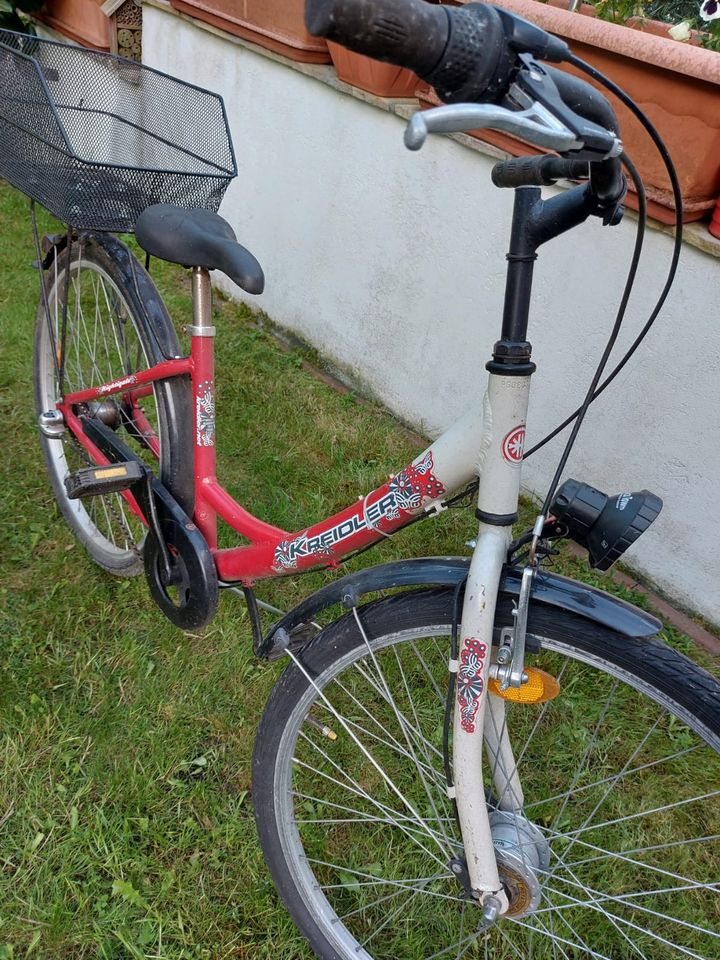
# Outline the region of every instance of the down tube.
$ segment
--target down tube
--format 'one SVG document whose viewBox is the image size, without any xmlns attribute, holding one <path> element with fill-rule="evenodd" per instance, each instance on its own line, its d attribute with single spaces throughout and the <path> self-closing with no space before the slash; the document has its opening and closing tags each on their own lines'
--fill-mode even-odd
<svg viewBox="0 0 720 960">
<path fill-rule="evenodd" d="M 434 503 L 476 478 L 483 430 L 483 414 L 476 407 L 455 423 L 410 464 L 367 495 L 360 495 L 355 503 L 331 517 L 296 533 L 288 534 L 276 542 L 257 543 L 253 546 L 215 551 L 215 555 L 219 577 L 226 581 L 250 581 L 334 565 L 346 555 L 369 544 L 375 543 L 404 526 L 419 514 L 432 509 Z"/>
</svg>

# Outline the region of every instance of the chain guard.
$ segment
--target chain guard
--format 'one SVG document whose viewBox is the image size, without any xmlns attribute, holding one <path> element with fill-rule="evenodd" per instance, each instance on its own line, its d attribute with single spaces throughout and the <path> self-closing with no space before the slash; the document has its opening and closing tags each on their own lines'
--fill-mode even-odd
<svg viewBox="0 0 720 960">
<path fill-rule="evenodd" d="M 81 417 L 84 432 L 113 463 L 135 460 L 143 466 L 145 473 L 144 479 L 133 485 L 131 490 L 148 524 L 148 530 L 143 551 L 145 572 L 151 595 L 166 617 L 174 624 L 183 630 L 196 630 L 208 624 L 217 612 L 219 593 L 218 581 L 214 559 L 205 539 L 165 486 L 153 475 L 147 482 L 148 469 L 113 430 L 99 420 Z M 166 577 L 163 553 L 157 537 L 158 528 L 166 546 L 170 563 L 170 577 Z M 153 512 L 157 518 L 157 523 L 153 522 Z"/>
<path fill-rule="evenodd" d="M 145 574 L 152 597 L 165 615 L 172 623 L 184 630 L 198 629 L 209 623 L 216 613 L 219 593 L 217 576 L 212 555 L 198 528 L 186 517 L 182 523 L 177 516 L 166 516 L 158 521 L 170 564 L 170 577 L 167 576 L 163 554 L 154 529 L 149 529 L 144 546 L 144 562 Z"/>
</svg>

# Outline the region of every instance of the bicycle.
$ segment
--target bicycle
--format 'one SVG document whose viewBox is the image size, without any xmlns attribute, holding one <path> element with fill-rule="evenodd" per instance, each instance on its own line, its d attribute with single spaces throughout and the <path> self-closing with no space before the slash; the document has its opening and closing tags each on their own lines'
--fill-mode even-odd
<svg viewBox="0 0 720 960">
<path fill-rule="evenodd" d="M 6 32 L 0 33 L 0 73 L 5 81 L 3 132 L 17 131 L 0 156 L 0 172 L 71 225 L 66 234 L 37 241 L 42 280 L 35 339 L 34 378 L 41 442 L 55 498 L 71 529 L 99 565 L 122 577 L 144 572 L 156 604 L 178 627 L 196 629 L 212 620 L 220 590 L 239 583 L 249 606 L 257 655 L 290 659 L 259 722 L 253 765 L 253 800 L 260 841 L 278 891 L 312 949 L 322 958 L 477 956 L 712 957 L 720 934 L 711 921 L 717 888 L 715 806 L 720 730 L 720 683 L 655 637 L 662 624 L 644 611 L 543 568 L 555 541 L 568 536 L 587 547 L 592 565 L 605 570 L 656 517 L 662 504 L 646 490 L 609 497 L 574 479 L 553 487 L 533 529 L 514 539 L 530 381 L 534 368 L 527 336 L 532 270 L 538 246 L 594 215 L 610 226 L 619 221 L 625 189 L 617 127 L 609 103 L 582 83 L 539 64 L 539 58 L 568 59 L 564 45 L 516 17 L 490 7 L 436 8 L 414 1 L 310 0 L 307 14 L 314 31 L 419 70 L 451 104 L 412 118 L 405 136 L 408 147 L 419 148 L 428 133 L 496 125 L 570 155 L 508 161 L 495 167 L 495 184 L 516 189 L 502 333 L 492 352 L 486 398 L 397 474 L 335 515 L 291 534 L 253 516 L 226 493 L 215 475 L 214 331 L 209 270 L 220 268 L 250 293 L 262 290 L 263 270 L 215 211 L 236 168 L 220 99 L 134 64 Z M 476 490 L 479 529 L 472 558 L 417 558 L 364 569 L 331 582 L 284 615 L 263 635 L 253 584 L 263 579 L 332 566 Z M 92 71 L 116 78 L 115 94 L 95 110 L 138 136 L 144 158 L 182 157 L 176 168 L 111 164 L 95 142 L 90 162 L 68 142 L 92 107 Z M 191 266 L 194 301 L 190 356 L 182 355 L 174 327 L 146 269 L 111 231 L 133 229 L 147 255 Z M 190 138 L 174 144 L 152 130 L 153 111 L 174 99 L 204 122 L 201 151 Z M 250 543 L 218 549 L 218 517 Z M 538 188 L 565 179 L 583 181 L 547 200 Z M 324 627 L 316 623 L 339 604 L 347 611 Z M 577 724 L 590 704 L 594 723 L 586 732 Z M 178 204 L 159 203 L 171 187 Z M 597 375 L 576 424 L 597 390 Z"/>
</svg>

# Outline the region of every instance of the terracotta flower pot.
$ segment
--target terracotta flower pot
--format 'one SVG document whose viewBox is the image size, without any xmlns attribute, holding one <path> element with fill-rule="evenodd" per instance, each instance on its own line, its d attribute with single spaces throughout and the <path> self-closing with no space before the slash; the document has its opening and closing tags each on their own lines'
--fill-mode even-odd
<svg viewBox="0 0 720 960">
<path fill-rule="evenodd" d="M 568 11 L 565 0 L 549 0 L 548 4 L 529 0 L 502 0 L 501 5 L 567 40 L 575 53 L 611 78 L 636 101 L 657 128 L 675 162 L 683 196 L 685 221 L 701 219 L 714 206 L 720 190 L 720 55 L 712 51 L 673 40 L 667 36 L 667 25 L 645 20 L 632 28 L 595 19 L 593 8 L 585 6 L 579 14 Z M 614 100 L 626 151 L 638 166 L 645 182 L 650 216 L 667 223 L 674 223 L 674 208 L 668 179 L 660 157 L 644 130 L 628 109 Z M 478 137 L 516 155 L 541 151 L 503 134 L 479 130 Z M 577 73 L 574 68 L 562 66 L 570 72 Z M 465 0 L 451 0 L 460 6 Z"/>
<path fill-rule="evenodd" d="M 716 204 L 713 216 L 708 227 L 710 233 L 714 236 L 720 239 L 720 197 Z"/>
<path fill-rule="evenodd" d="M 183 12 L 297 61 L 319 63 L 330 63 L 330 56 L 324 39 L 311 36 L 304 27 L 304 0 L 171 0 L 172 6 Z"/>
<path fill-rule="evenodd" d="M 334 42 L 328 42 L 328 48 L 338 77 L 346 83 L 381 97 L 404 98 L 413 96 L 420 79 L 412 71 L 375 60 L 349 50 Z"/>
<path fill-rule="evenodd" d="M 106 50 L 110 50 L 110 37 L 109 20 L 100 9 L 104 0 L 47 0 L 44 6 L 35 16 L 40 20 L 70 39 L 84 46 Z"/>
</svg>

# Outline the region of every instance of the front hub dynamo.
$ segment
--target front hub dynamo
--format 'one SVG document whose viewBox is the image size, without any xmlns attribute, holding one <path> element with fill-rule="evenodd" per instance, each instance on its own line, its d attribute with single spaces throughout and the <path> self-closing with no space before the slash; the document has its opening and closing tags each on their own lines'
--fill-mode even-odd
<svg viewBox="0 0 720 960">
<path fill-rule="evenodd" d="M 492 837 L 500 879 L 504 886 L 509 903 L 505 916 L 520 918 L 534 912 L 539 905 L 541 890 L 541 880 L 548 870 L 550 858 L 550 851 L 548 843 L 538 828 L 521 814 L 495 810 L 489 816 Z"/>
</svg>

